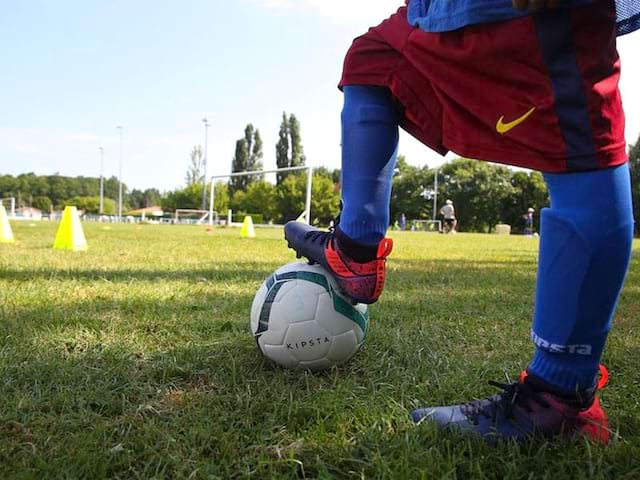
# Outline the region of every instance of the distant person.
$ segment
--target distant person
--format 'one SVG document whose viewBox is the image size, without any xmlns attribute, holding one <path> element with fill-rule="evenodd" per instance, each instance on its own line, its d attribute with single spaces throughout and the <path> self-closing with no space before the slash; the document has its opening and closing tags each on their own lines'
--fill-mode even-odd
<svg viewBox="0 0 640 480">
<path fill-rule="evenodd" d="M 456 220 L 455 209 L 452 200 L 447 199 L 445 205 L 440 209 L 440 213 L 444 219 L 443 232 L 448 234 L 449 233 L 456 233 L 457 219 Z"/>
<path fill-rule="evenodd" d="M 393 241 L 387 237 L 391 193 L 399 140 L 399 126 L 443 156 L 450 150 L 463 157 L 496 162 L 542 171 L 552 202 L 541 214 L 539 262 L 531 336 L 535 353 L 517 381 L 510 384 L 491 383 L 501 391 L 485 399 L 443 406 L 429 406 L 411 411 L 412 420 L 455 429 L 489 440 L 499 438 L 525 441 L 535 434 L 554 439 L 588 439 L 606 444 L 611 431 L 597 395 L 607 375 L 598 380 L 599 365 L 631 257 L 634 225 L 629 167 L 624 134 L 624 114 L 619 87 L 621 67 L 615 37 L 640 29 L 640 0 L 407 0 L 405 5 L 376 27 L 355 39 L 346 56 L 340 86 L 344 93 L 342 116 L 342 213 L 336 229 L 327 233 L 295 221 L 285 225 L 285 238 L 296 252 L 324 266 L 333 275 L 341 289 L 356 302 L 374 303 L 383 292 L 386 259 L 392 250 Z M 444 374 L 438 362 L 429 365 L 436 376 Z M 621 372 L 629 383 L 633 372 Z M 470 386 L 476 379 L 457 380 Z"/>
<path fill-rule="evenodd" d="M 406 228 L 407 222 L 406 217 L 404 213 L 402 213 L 400 219 L 400 229 L 404 231 Z"/>
<path fill-rule="evenodd" d="M 525 235 L 528 236 L 533 236 L 534 231 L 533 233 L 534 215 L 535 209 L 534 209 L 530 207 L 527 212 L 523 217 L 525 220 Z"/>
</svg>

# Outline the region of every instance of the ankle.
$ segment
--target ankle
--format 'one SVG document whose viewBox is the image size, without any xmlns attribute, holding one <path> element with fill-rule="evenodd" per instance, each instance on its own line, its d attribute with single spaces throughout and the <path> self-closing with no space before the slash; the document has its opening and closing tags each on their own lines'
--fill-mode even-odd
<svg viewBox="0 0 640 480">
<path fill-rule="evenodd" d="M 524 381 L 529 384 L 539 391 L 549 393 L 551 394 L 563 402 L 575 407 L 580 410 L 588 408 L 592 405 L 595 399 L 597 389 L 595 385 L 591 388 L 587 388 L 574 391 L 565 390 L 549 383 L 534 374 L 528 373 Z"/>
<path fill-rule="evenodd" d="M 358 242 L 350 238 L 342 231 L 338 225 L 335 229 L 335 237 L 338 249 L 351 259 L 359 263 L 366 263 L 375 260 L 377 257 L 377 253 L 378 245 L 370 245 Z"/>
</svg>

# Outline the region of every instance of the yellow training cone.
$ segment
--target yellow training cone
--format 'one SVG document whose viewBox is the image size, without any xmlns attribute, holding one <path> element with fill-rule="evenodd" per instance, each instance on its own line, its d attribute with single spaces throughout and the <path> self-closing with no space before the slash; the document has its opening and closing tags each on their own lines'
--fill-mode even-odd
<svg viewBox="0 0 640 480">
<path fill-rule="evenodd" d="M 250 216 L 245 216 L 244 219 L 240 234 L 242 238 L 253 238 L 256 236 L 253 224 L 252 217 Z"/>
<path fill-rule="evenodd" d="M 64 210 L 61 223 L 58 228 L 53 248 L 56 249 L 64 249 L 76 251 L 87 249 L 87 245 L 77 209 L 73 206 L 67 206 Z"/>
<path fill-rule="evenodd" d="M 10 224 L 8 218 L 5 207 L 0 204 L 0 243 L 14 243 L 14 239 Z"/>
</svg>

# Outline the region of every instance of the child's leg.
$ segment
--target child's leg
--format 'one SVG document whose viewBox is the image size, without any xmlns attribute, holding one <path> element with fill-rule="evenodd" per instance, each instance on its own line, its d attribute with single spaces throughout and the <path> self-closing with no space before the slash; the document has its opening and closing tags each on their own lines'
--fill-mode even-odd
<svg viewBox="0 0 640 480">
<path fill-rule="evenodd" d="M 551 208 L 543 210 L 535 315 L 532 336 L 538 349 L 526 375 L 521 375 L 520 381 L 511 385 L 494 384 L 505 390 L 501 394 L 465 404 L 415 409 L 411 414 L 413 421 L 430 421 L 442 428 L 455 428 L 477 434 L 491 442 L 499 438 L 526 441 L 535 433 L 549 437 L 560 436 L 570 439 L 585 437 L 593 441 L 607 443 L 610 437 L 607 419 L 597 397 L 595 378 L 613 314 L 628 266 L 631 250 L 633 223 L 628 165 L 586 173 L 544 175 L 551 193 Z"/>
<path fill-rule="evenodd" d="M 364 303 L 373 303 L 378 299 L 384 287 L 386 258 L 392 250 L 392 240 L 384 238 L 389 222 L 389 204 L 398 143 L 398 122 L 393 99 L 388 89 L 379 87 L 344 86 L 345 103 L 342 115 L 342 197 L 343 207 L 340 221 L 335 231 L 323 232 L 298 222 L 289 222 L 285 227 L 285 235 L 290 247 L 296 250 L 297 254 L 318 263 L 332 273 L 342 291 L 353 300 Z"/>
<path fill-rule="evenodd" d="M 388 89 L 379 87 L 355 86 L 344 86 L 344 107 L 342 113 L 342 196 L 343 208 L 339 225 L 340 231 L 355 242 L 375 247 L 384 237 L 389 224 L 389 207 L 393 174 L 395 166 L 399 135 L 397 114 L 393 99 Z"/>
<path fill-rule="evenodd" d="M 592 387 L 608 333 L 611 327 L 613 314 L 629 264 L 633 234 L 633 217 L 628 164 L 623 166 L 585 173 L 561 174 L 544 174 L 551 195 L 551 208 L 543 209 L 541 220 L 541 237 L 535 312 L 531 336 L 536 346 L 536 353 L 528 371 L 557 388 L 574 391 Z"/>
</svg>

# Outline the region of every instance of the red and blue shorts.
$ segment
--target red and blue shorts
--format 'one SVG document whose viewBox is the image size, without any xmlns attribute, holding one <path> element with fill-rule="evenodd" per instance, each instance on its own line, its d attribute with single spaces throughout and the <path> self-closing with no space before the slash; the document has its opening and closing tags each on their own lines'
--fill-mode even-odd
<svg viewBox="0 0 640 480">
<path fill-rule="evenodd" d="M 619 90 L 620 62 L 616 48 L 615 6 L 612 0 L 598 0 L 590 6 L 547 12 L 506 21 L 472 26 L 451 32 L 429 33 L 408 25 L 405 6 L 382 23 L 354 41 L 346 57 L 340 85 L 371 85 L 388 87 L 402 108 L 401 126 L 429 147 L 443 155 L 450 150 L 462 156 L 551 172 L 589 171 L 623 164 L 627 160 L 624 136 L 624 116 Z"/>
</svg>

